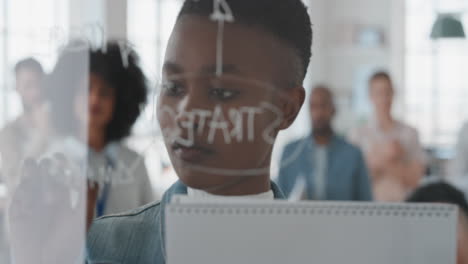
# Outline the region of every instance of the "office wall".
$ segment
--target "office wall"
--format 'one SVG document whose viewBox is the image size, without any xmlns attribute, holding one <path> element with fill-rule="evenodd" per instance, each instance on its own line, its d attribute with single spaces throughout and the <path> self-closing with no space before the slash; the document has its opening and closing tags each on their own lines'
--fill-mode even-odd
<svg viewBox="0 0 468 264">
<path fill-rule="evenodd" d="M 337 103 L 340 111 L 335 125 L 339 131 L 344 132 L 350 128 L 356 122 L 360 122 L 368 117 L 370 109 L 365 105 L 366 79 L 371 72 L 377 69 L 383 69 L 391 72 L 398 91 L 395 111 L 398 116 L 404 111 L 403 85 L 404 75 L 404 41 L 405 29 L 404 24 L 405 12 L 405 4 L 403 0 L 308 0 L 315 33 L 313 49 L 313 55 L 306 84 L 308 86 L 318 83 L 324 83 L 330 85 L 333 89 L 337 98 Z M 366 43 L 365 30 L 375 30 L 382 33 L 383 41 L 382 45 L 374 45 Z M 366 41 L 372 43 L 372 39 Z"/>
</svg>

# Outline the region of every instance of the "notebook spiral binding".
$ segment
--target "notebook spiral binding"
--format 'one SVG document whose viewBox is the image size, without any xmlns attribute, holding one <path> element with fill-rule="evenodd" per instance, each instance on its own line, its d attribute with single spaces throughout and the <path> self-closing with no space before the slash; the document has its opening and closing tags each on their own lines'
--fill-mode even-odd
<svg viewBox="0 0 468 264">
<path fill-rule="evenodd" d="M 409 217 L 413 218 L 424 217 L 445 218 L 449 217 L 453 208 L 446 205 L 430 205 L 420 204 L 394 205 L 390 204 L 374 205 L 360 204 L 338 205 L 292 205 L 288 206 L 282 205 L 233 205 L 225 206 L 218 204 L 197 204 L 196 206 L 183 204 L 171 205 L 168 208 L 171 213 L 181 215 L 273 215 L 308 215 L 312 216 L 316 215 L 331 216 L 358 216 Z"/>
</svg>

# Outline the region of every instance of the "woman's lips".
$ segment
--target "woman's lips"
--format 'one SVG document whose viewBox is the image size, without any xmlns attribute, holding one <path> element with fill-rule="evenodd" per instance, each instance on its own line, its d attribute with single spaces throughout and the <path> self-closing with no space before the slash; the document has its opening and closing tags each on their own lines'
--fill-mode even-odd
<svg viewBox="0 0 468 264">
<path fill-rule="evenodd" d="M 174 143 L 172 147 L 174 154 L 180 159 L 187 162 L 198 162 L 205 158 L 205 157 L 210 155 L 214 152 L 206 148 L 198 146 L 190 146 L 190 147 L 179 145 L 181 144 Z"/>
</svg>

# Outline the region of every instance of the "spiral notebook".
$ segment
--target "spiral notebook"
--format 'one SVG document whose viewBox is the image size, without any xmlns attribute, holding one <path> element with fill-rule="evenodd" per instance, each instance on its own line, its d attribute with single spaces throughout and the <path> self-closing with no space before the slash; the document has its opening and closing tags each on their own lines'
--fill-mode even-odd
<svg viewBox="0 0 468 264">
<path fill-rule="evenodd" d="M 209 264 L 213 263 L 234 264 L 246 263 L 263 264 L 286 263 L 355 264 L 454 264 L 456 259 L 456 238 L 457 208 L 451 205 L 435 204 L 389 204 L 341 202 L 303 202 L 291 203 L 283 201 L 272 201 L 268 202 L 240 200 L 219 201 L 200 200 L 196 201 L 178 198 L 171 202 L 166 209 L 166 247 L 168 264 L 197 263 Z"/>
</svg>

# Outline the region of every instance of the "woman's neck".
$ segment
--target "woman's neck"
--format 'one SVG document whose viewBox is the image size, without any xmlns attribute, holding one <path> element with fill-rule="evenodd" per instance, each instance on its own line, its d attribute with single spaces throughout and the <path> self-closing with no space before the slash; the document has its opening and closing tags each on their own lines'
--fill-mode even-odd
<svg viewBox="0 0 468 264">
<path fill-rule="evenodd" d="M 88 145 L 94 150 L 98 152 L 102 151 L 104 148 L 106 144 L 106 136 L 104 131 L 98 131 L 90 129 L 89 133 L 88 134 Z"/>
<path fill-rule="evenodd" d="M 331 141 L 333 136 L 333 131 L 331 127 L 331 126 L 324 129 L 319 130 L 313 130 L 313 137 L 316 144 L 324 146 L 324 145 L 328 145 Z"/>
<path fill-rule="evenodd" d="M 252 176 L 239 176 L 239 178 L 235 177 L 231 182 L 229 182 L 222 186 L 208 190 L 204 190 L 207 192 L 214 195 L 229 196 L 241 196 L 254 195 L 263 193 L 267 192 L 271 190 L 271 186 L 269 174 L 259 176 L 258 175 Z M 228 177 L 233 177 L 231 176 L 225 176 Z"/>
</svg>

